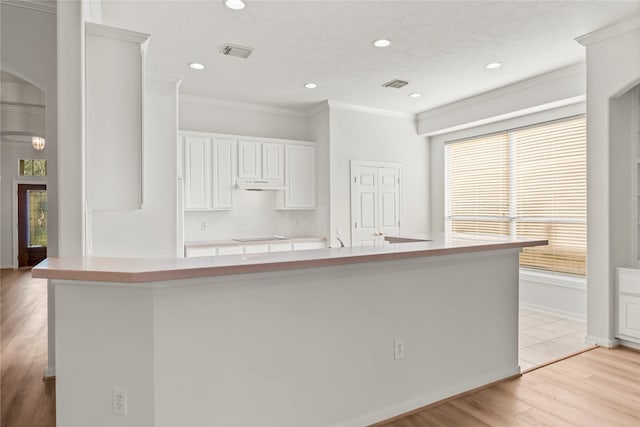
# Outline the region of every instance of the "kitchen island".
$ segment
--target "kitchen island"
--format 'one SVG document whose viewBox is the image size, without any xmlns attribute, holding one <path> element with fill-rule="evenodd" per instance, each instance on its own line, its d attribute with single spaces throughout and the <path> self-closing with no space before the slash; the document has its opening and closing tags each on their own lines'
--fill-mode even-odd
<svg viewBox="0 0 640 427">
<path fill-rule="evenodd" d="M 289 252 L 159 260 L 99 258 L 51 258 L 33 269 L 34 277 L 49 278 L 55 291 L 55 348 L 58 427 L 82 425 L 101 426 L 359 426 L 379 421 L 473 388 L 518 374 L 518 253 L 522 247 L 544 245 L 546 241 L 463 235 L 440 236 L 425 241 L 391 244 L 380 247 L 319 249 Z M 116 415 L 112 409 L 112 389 L 127 390 L 127 416 Z"/>
</svg>

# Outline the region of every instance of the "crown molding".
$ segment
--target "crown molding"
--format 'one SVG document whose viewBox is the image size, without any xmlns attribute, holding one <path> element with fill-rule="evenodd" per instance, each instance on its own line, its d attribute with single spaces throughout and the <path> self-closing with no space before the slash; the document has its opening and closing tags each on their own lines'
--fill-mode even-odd
<svg viewBox="0 0 640 427">
<path fill-rule="evenodd" d="M 612 25 L 578 37 L 575 40 L 583 46 L 588 46 L 608 39 L 620 35 L 640 28 L 640 16 L 635 18 Z"/>
<path fill-rule="evenodd" d="M 167 83 L 176 85 L 177 88 L 181 84 L 183 80 L 183 76 L 166 74 L 154 73 L 146 73 L 145 78 L 150 80 Z"/>
<path fill-rule="evenodd" d="M 38 11 L 52 14 L 56 14 L 57 10 L 56 3 L 52 2 L 54 4 L 44 3 L 39 1 L 31 0 L 1 0 L 0 4 L 4 4 L 21 8 Z"/>
<path fill-rule="evenodd" d="M 307 112 L 287 109 L 260 104 L 248 103 L 236 101 L 232 101 L 214 98 L 192 95 L 186 95 L 180 94 L 179 100 L 186 103 L 204 105 L 217 107 L 232 108 L 275 114 L 286 115 L 300 117 L 307 117 Z"/>
<path fill-rule="evenodd" d="M 312 108 L 305 111 L 304 113 L 306 117 L 310 117 L 315 115 L 322 111 L 329 109 L 329 102 L 325 100 L 325 101 L 320 102 L 319 104 Z"/>
<path fill-rule="evenodd" d="M 416 114 L 412 113 L 407 113 L 389 110 L 380 109 L 349 104 L 328 100 L 330 101 L 327 101 L 328 105 L 331 109 L 335 109 L 349 111 L 361 112 L 383 116 L 398 118 L 409 119 L 416 119 Z"/>
<path fill-rule="evenodd" d="M 580 62 L 560 69 L 539 75 L 526 80 L 521 81 L 470 97 L 422 112 L 417 115 L 418 120 L 426 119 L 463 108 L 488 101 L 492 99 L 510 95 L 538 86 L 546 84 L 554 80 L 577 74 L 582 74 L 586 72 L 586 66 L 584 62 Z"/>
<path fill-rule="evenodd" d="M 149 40 L 150 36 L 149 34 L 137 32 L 120 28 L 105 25 L 92 22 L 85 22 L 85 31 L 87 35 L 91 35 L 125 41 L 135 43 L 145 44 Z"/>
</svg>

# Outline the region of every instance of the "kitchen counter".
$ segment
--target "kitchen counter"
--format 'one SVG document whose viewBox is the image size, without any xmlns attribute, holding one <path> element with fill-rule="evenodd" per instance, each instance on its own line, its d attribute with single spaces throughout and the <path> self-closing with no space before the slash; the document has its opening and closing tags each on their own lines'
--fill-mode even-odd
<svg viewBox="0 0 640 427">
<path fill-rule="evenodd" d="M 368 425 L 496 381 L 518 375 L 518 309 L 519 251 L 524 247 L 547 244 L 545 240 L 521 240 L 502 237 L 459 235 L 435 235 L 424 241 L 388 244 L 378 247 L 339 248 L 178 259 L 50 258 L 33 269 L 33 276 L 49 279 L 49 372 L 55 372 L 57 426 L 62 427 L 84 425 L 107 427 L 179 425 L 183 427 L 245 425 L 284 426 L 359 426 Z M 126 389 L 129 397 L 127 418 L 111 413 L 111 391 L 114 387 Z M 417 240 L 415 236 L 398 236 L 402 239 Z"/>
<path fill-rule="evenodd" d="M 416 241 L 418 237 L 399 237 L 398 240 L 412 240 L 407 243 L 395 243 L 377 247 L 356 247 L 330 248 L 300 251 L 171 259 L 149 259 L 82 257 L 49 258 L 32 269 L 33 277 L 40 278 L 129 283 L 163 281 L 201 277 L 263 272 L 392 260 L 407 258 L 426 257 L 492 250 L 509 249 L 543 245 L 547 244 L 547 240 L 515 239 L 503 236 L 455 234 L 449 235 L 440 234 L 419 237 L 423 238 L 430 237 L 429 241 Z M 281 240 L 275 242 L 287 242 Z"/>
</svg>

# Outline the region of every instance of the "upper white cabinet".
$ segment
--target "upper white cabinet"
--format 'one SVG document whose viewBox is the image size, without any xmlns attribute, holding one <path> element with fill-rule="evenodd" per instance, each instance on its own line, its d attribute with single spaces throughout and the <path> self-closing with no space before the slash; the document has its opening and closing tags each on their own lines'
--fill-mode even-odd
<svg viewBox="0 0 640 427">
<path fill-rule="evenodd" d="M 208 209 L 211 205 L 211 171 L 212 167 L 211 156 L 211 139 L 204 137 L 191 137 L 187 136 L 182 138 L 184 146 L 184 157 L 185 161 L 184 170 L 184 205 L 185 209 Z"/>
<path fill-rule="evenodd" d="M 238 141 L 238 162 L 239 166 L 238 171 L 238 177 L 243 178 L 258 179 L 262 179 L 262 158 L 261 143 L 256 141 Z"/>
<path fill-rule="evenodd" d="M 88 22 L 85 26 L 85 80 L 86 100 L 85 104 L 86 126 L 85 130 L 86 164 L 85 173 L 87 206 L 89 210 L 100 210 L 121 211 L 142 209 L 143 199 L 143 123 L 144 57 L 149 35 Z"/>
<path fill-rule="evenodd" d="M 232 209 L 235 204 L 236 150 L 236 144 L 234 140 L 189 134 L 181 137 L 184 148 L 184 209 L 189 210 L 225 210 Z"/>
<path fill-rule="evenodd" d="M 266 180 L 283 185 L 284 181 L 284 144 L 255 141 L 238 140 L 238 177 L 242 178 L 260 180 Z"/>
<path fill-rule="evenodd" d="M 314 146 L 306 145 L 287 144 L 285 147 L 285 189 L 279 200 L 279 209 L 314 209 L 316 206 L 316 187 L 315 176 L 316 150 Z"/>
</svg>

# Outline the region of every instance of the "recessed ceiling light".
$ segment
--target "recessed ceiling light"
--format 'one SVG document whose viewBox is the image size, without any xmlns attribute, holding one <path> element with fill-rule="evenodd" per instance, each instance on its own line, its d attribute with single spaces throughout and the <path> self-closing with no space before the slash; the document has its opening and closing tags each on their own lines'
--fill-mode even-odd
<svg viewBox="0 0 640 427">
<path fill-rule="evenodd" d="M 231 9 L 235 10 L 239 10 L 244 9 L 246 5 L 245 5 L 244 1 L 240 0 L 225 0 L 225 6 Z"/>
<path fill-rule="evenodd" d="M 418 98 L 422 96 L 422 94 L 420 93 L 412 93 L 408 95 L 409 97 L 414 98 Z"/>
<path fill-rule="evenodd" d="M 189 64 L 189 67 L 195 70 L 201 70 L 205 69 L 205 65 L 197 62 L 194 62 Z"/>
<path fill-rule="evenodd" d="M 379 47 L 386 47 L 390 45 L 391 43 L 391 41 L 387 39 L 378 39 L 373 42 L 374 46 Z"/>
<path fill-rule="evenodd" d="M 493 62 L 486 65 L 485 64 L 485 68 L 493 70 L 493 69 L 497 69 L 501 67 L 502 65 L 502 63 L 498 62 Z"/>
<path fill-rule="evenodd" d="M 309 82 L 311 83 L 306 83 L 304 86 L 304 87 L 309 89 L 313 89 L 317 87 L 317 84 L 313 83 Z"/>
</svg>

